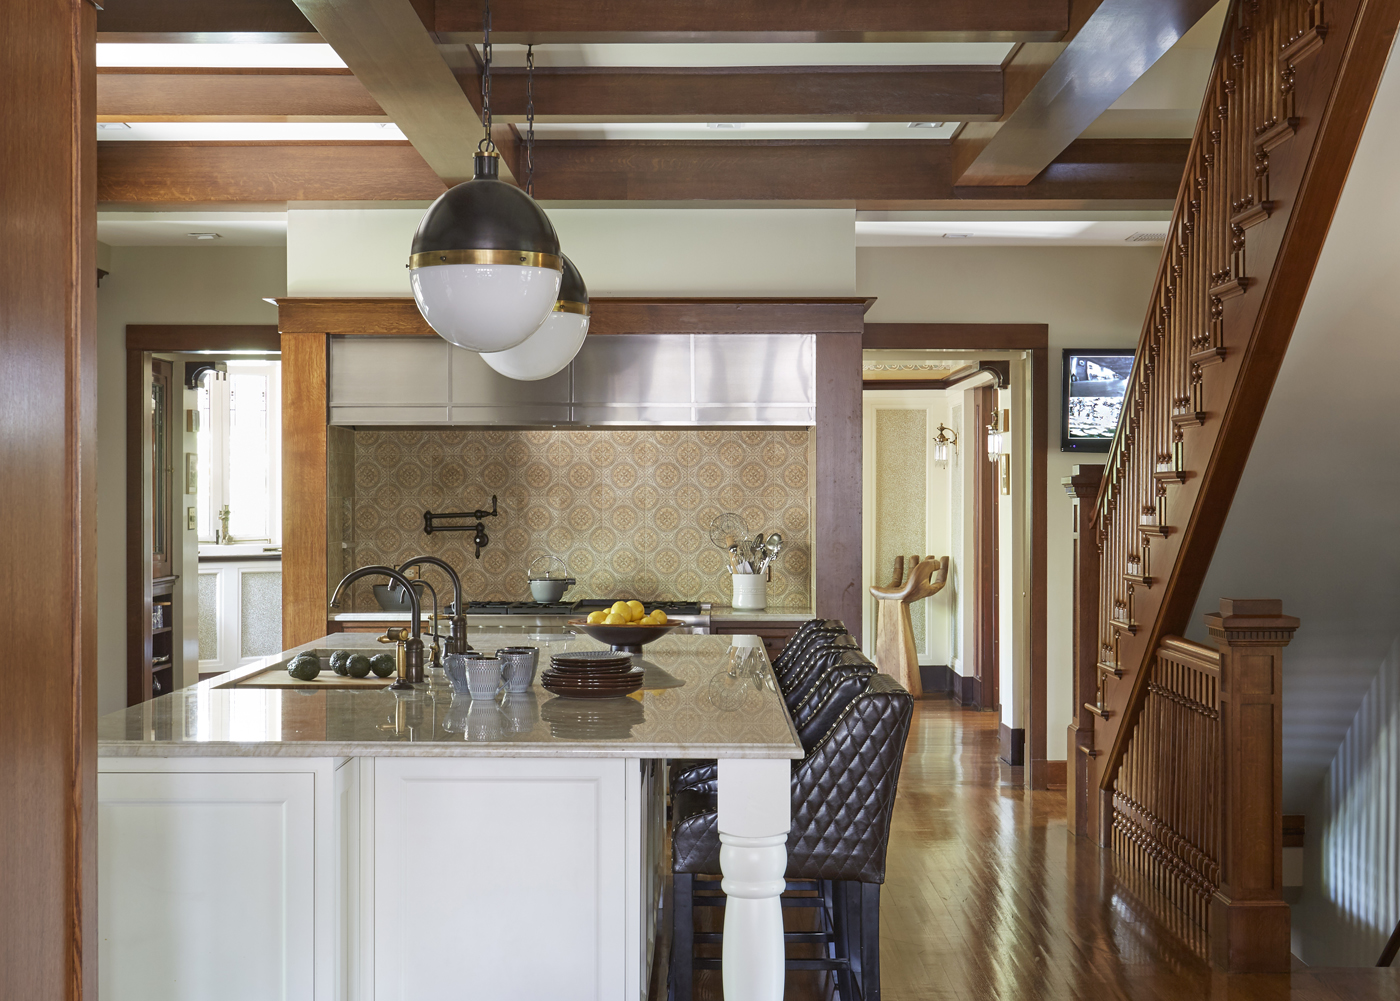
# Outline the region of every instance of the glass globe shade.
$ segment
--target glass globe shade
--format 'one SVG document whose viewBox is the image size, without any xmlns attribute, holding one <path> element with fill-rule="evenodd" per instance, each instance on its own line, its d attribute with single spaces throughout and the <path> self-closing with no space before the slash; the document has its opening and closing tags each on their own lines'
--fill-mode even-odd
<svg viewBox="0 0 1400 1001">
<path fill-rule="evenodd" d="M 441 337 L 460 347 L 479 352 L 497 352 L 516 347 L 532 335 L 551 313 L 559 293 L 562 273 L 551 268 L 513 265 L 447 264 L 413 269 L 410 273 L 413 295 L 425 320 Z"/>
<path fill-rule="evenodd" d="M 537 381 L 557 374 L 569 365 L 584 344 L 589 324 L 590 316 L 556 310 L 551 312 L 538 329 L 517 346 L 498 352 L 483 352 L 481 357 L 495 371 L 509 378 L 520 381 Z"/>
</svg>

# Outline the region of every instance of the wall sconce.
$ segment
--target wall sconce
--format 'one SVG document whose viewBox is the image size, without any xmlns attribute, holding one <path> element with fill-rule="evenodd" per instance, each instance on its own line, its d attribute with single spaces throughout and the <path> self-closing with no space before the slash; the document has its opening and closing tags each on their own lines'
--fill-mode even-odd
<svg viewBox="0 0 1400 1001">
<path fill-rule="evenodd" d="M 941 469 L 946 469 L 948 465 L 950 454 L 955 452 L 958 439 L 956 432 L 940 423 L 937 429 L 937 435 L 932 439 L 934 447 L 934 461 L 936 466 Z"/>
<path fill-rule="evenodd" d="M 998 462 L 1001 456 L 1010 453 L 1010 425 L 1009 410 L 994 411 L 992 421 L 987 426 L 987 451 L 989 461 Z"/>
</svg>

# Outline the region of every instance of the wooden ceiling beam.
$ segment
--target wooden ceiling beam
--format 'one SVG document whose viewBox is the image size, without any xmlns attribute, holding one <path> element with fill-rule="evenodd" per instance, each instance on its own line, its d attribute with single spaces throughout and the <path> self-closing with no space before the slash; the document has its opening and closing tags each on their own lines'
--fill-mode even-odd
<svg viewBox="0 0 1400 1001">
<path fill-rule="evenodd" d="M 541 122 L 712 121 L 863 121 L 994 120 L 1001 115 L 1001 70 L 997 66 L 907 67 L 643 68 L 537 69 L 535 79 L 535 101 Z M 388 116 L 350 69 L 259 69 L 123 67 L 100 69 L 96 78 L 99 121 L 388 121 Z M 525 84 L 523 70 L 497 68 L 493 75 L 496 120 L 505 123 L 525 120 Z M 458 81 L 474 109 L 479 103 L 479 80 L 473 72 L 458 72 Z"/>
<path fill-rule="evenodd" d="M 99 68 L 97 76 L 97 116 L 99 121 L 263 121 L 267 122 L 326 121 L 389 121 L 388 117 L 366 88 L 346 69 L 123 68 Z"/>
<path fill-rule="evenodd" d="M 431 11 L 431 0 L 296 0 L 301 11 L 440 178 L 450 184 L 470 179 L 482 123 L 423 20 Z M 501 179 L 512 180 L 505 168 Z"/>
<path fill-rule="evenodd" d="M 605 3 L 561 3 L 556 0 L 514 0 L 493 7 L 493 38 L 503 43 L 604 42 L 1000 41 L 1054 40 L 1067 29 L 1069 0 L 872 0 L 692 0 L 609 0 Z M 471 41 L 481 33 L 483 0 L 435 0 L 434 28 L 442 40 Z"/>
<path fill-rule="evenodd" d="M 1049 66 L 1029 65 L 1007 73 L 1012 89 L 1005 121 L 965 156 L 958 184 L 972 186 L 1016 186 L 1028 184 L 1059 156 L 1186 32 L 1215 5 L 1216 0 L 1100 0 L 1080 25 L 1076 24 L 1058 56 Z M 1034 82 L 1020 100 L 1018 90 L 1034 77 Z M 984 133 L 975 128 L 969 140 Z"/>
<path fill-rule="evenodd" d="M 969 121 L 996 120 L 1002 115 L 1002 76 L 1000 66 L 797 66 L 789 67 L 704 67 L 692 68 L 576 67 L 537 67 L 533 76 L 537 122 L 712 121 Z M 493 112 L 503 120 L 524 121 L 526 109 L 524 69 L 493 68 Z M 480 82 L 474 71 L 459 72 L 459 81 L 474 103 L 479 100 Z"/>
<path fill-rule="evenodd" d="M 1067 29 L 1069 0 L 865 0 L 859 5 L 839 0 L 615 0 L 604 3 L 560 3 L 555 0 L 517 0 L 497 4 L 493 12 L 495 38 L 502 43 L 590 42 L 1049 41 L 1061 37 Z M 119 0 L 97 14 L 99 41 L 286 41 L 315 39 L 315 18 L 304 15 L 292 0 Z M 439 34 L 441 40 L 476 42 L 481 32 L 482 0 L 413 0 L 421 21 Z"/>
<path fill-rule="evenodd" d="M 1031 184 L 1014 188 L 966 188 L 953 185 L 953 150 L 949 143 L 915 141 L 813 142 L 553 142 L 536 144 L 536 197 L 553 202 L 671 203 L 691 201 L 826 204 L 871 209 L 965 208 L 1155 208 L 1172 203 L 1190 145 L 1184 140 L 1101 140 L 1076 142 Z M 98 144 L 98 199 L 107 208 L 136 204 L 167 207 L 242 204 L 270 205 L 292 201 L 427 201 L 446 187 L 410 144 L 399 142 L 319 143 L 151 143 L 119 141 Z M 508 146 L 503 155 L 508 160 L 517 152 Z"/>
</svg>

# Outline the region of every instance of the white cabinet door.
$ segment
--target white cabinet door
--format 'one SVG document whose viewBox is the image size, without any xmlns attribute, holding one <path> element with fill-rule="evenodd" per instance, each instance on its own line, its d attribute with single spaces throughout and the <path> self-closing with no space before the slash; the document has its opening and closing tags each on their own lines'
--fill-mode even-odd
<svg viewBox="0 0 1400 1001">
<path fill-rule="evenodd" d="M 375 1000 L 384 1001 L 444 1001 L 469 998 L 496 1001 L 612 1001 L 639 996 L 639 936 L 628 934 L 628 910 L 637 906 L 636 877 L 628 878 L 629 868 L 640 868 L 637 837 L 628 838 L 628 761 L 598 759 L 439 759 L 375 758 L 373 878 Z"/>
<path fill-rule="evenodd" d="M 99 775 L 99 857 L 98 868 L 99 992 L 104 1001 L 301 1001 L 312 998 L 315 975 L 315 776 L 310 773 L 104 773 Z"/>
</svg>

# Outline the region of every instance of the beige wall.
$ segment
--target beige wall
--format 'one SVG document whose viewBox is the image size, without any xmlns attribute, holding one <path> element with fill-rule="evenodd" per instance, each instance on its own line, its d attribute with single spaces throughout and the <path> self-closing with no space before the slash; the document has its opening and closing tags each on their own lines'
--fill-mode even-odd
<svg viewBox="0 0 1400 1001">
<path fill-rule="evenodd" d="M 262 301 L 262 297 L 285 295 L 286 257 L 284 248 L 184 247 L 111 247 L 107 271 L 97 295 L 98 355 L 98 632 L 99 714 L 125 706 L 126 631 L 125 626 L 125 325 L 134 323 L 193 324 L 276 323 L 276 308 Z M 177 497 L 177 511 L 184 511 L 183 498 Z M 186 629 L 186 646 L 196 633 Z M 192 576 L 192 565 L 183 576 Z"/>
<path fill-rule="evenodd" d="M 840 296 L 853 294 L 855 269 L 854 212 L 849 209 L 754 210 L 747 209 L 549 209 L 565 252 L 578 266 L 592 295 L 767 296 L 798 295 Z M 403 296 L 411 293 L 405 265 L 412 237 L 424 210 L 412 209 L 299 209 L 288 212 L 288 295 Z"/>
<path fill-rule="evenodd" d="M 1134 347 L 1139 336 L 1159 256 L 1158 248 L 858 248 L 857 253 L 857 294 L 879 298 L 866 317 L 868 322 L 1017 322 L 1049 324 L 1050 355 L 1049 400 L 1051 448 L 1048 465 L 1048 756 L 1054 761 L 1065 757 L 1064 731 L 1070 722 L 1071 598 L 1070 506 L 1060 482 L 1079 458 L 1059 452 L 1060 350 L 1067 347 Z"/>
</svg>

